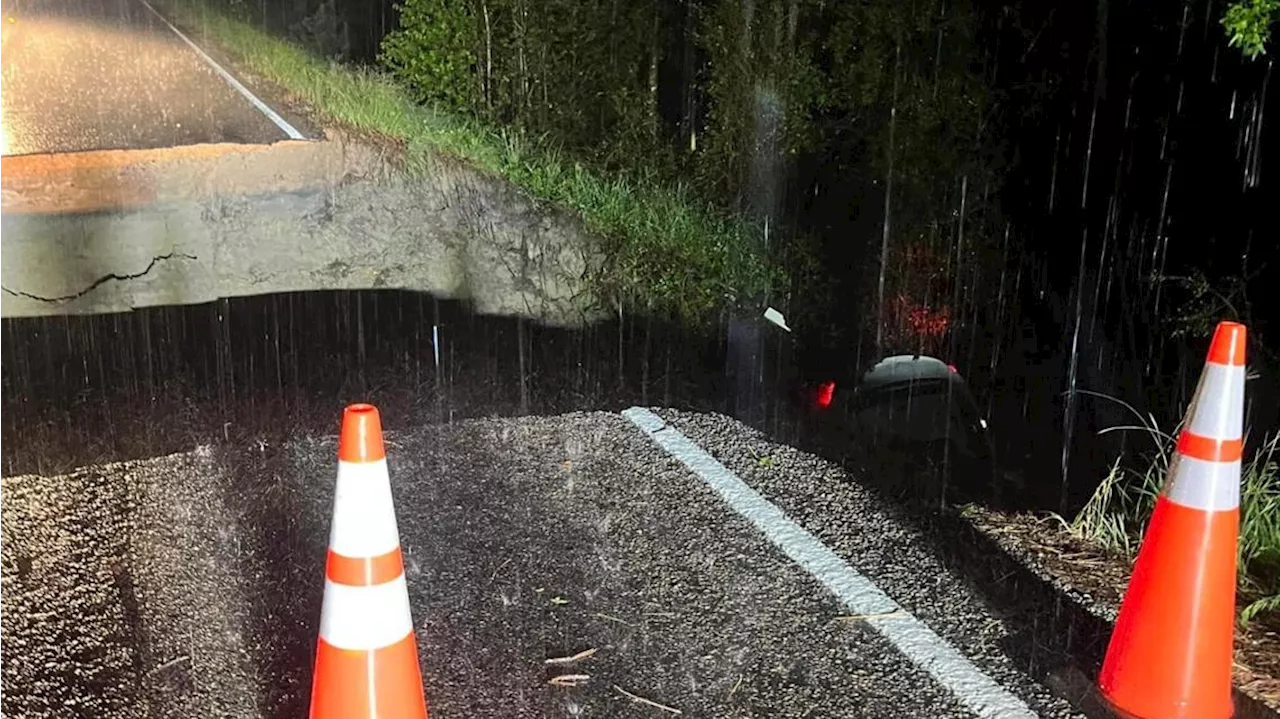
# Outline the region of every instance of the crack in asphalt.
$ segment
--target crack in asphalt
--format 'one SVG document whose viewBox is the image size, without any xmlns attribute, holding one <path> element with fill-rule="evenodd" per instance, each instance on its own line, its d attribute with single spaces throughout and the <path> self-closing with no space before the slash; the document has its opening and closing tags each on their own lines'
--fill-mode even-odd
<svg viewBox="0 0 1280 719">
<path fill-rule="evenodd" d="M 57 297 L 48 297 L 13 289 L 0 285 L 0 290 L 12 296 L 26 298 L 48 303 L 61 303 L 81 298 L 109 281 L 125 281 L 138 279 L 147 275 L 161 262 L 175 259 L 199 260 L 196 256 L 174 251 L 166 254 L 154 256 L 145 268 L 139 272 L 121 275 L 113 272 L 102 276 L 83 289 L 73 294 Z"/>
</svg>

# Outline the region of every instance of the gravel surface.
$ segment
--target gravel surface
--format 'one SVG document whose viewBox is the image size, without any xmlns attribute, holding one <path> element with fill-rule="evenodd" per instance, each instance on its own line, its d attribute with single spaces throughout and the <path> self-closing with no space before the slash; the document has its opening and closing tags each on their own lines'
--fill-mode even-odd
<svg viewBox="0 0 1280 719">
<path fill-rule="evenodd" d="M 203 450 L 149 460 L 97 466 L 59 477 L 20 476 L 1 479 L 0 527 L 4 546 L 0 598 L 4 619 L 0 639 L 4 660 L 0 673 L 5 717 L 147 717 L 252 716 L 252 692 L 258 680 L 244 628 L 246 579 L 231 560 L 241 549 L 241 532 L 219 493 L 226 475 L 210 451 Z"/>
<path fill-rule="evenodd" d="M 432 717 L 675 716 L 653 703 L 694 716 L 969 717 L 951 695 L 856 618 L 844 617 L 833 596 L 779 553 L 697 479 L 617 414 L 593 413 L 546 418 L 494 419 L 388 433 L 389 463 Z M 3 479 L 4 715 L 66 716 L 57 708 L 79 702 L 84 716 L 300 716 L 306 712 L 337 448 L 333 437 L 304 437 L 280 446 L 260 445 L 237 451 L 207 450 L 139 462 L 97 467 L 63 477 L 12 477 Z M 1069 709 L 1012 667 L 999 646 L 1010 638 L 977 598 L 913 543 L 913 535 L 854 485 L 830 487 L 839 469 L 789 448 L 775 446 L 729 419 L 666 414 L 694 438 L 1046 717 L 1071 716 Z M 587 675 L 581 687 L 555 686 L 555 676 Z M 589 650 L 596 653 L 571 664 L 545 664 Z"/>
<path fill-rule="evenodd" d="M 988 675 L 993 677 L 1044 717 L 1076 715 L 1070 705 L 1021 672 L 1009 655 L 1024 653 L 1017 644 L 1028 639 L 1017 627 L 1008 626 L 971 584 L 940 561 L 927 538 L 894 506 L 886 503 L 831 462 L 771 441 L 767 436 L 721 414 L 692 414 L 663 408 L 656 413 L 731 470 L 881 588 L 888 595 L 958 649 Z"/>
</svg>

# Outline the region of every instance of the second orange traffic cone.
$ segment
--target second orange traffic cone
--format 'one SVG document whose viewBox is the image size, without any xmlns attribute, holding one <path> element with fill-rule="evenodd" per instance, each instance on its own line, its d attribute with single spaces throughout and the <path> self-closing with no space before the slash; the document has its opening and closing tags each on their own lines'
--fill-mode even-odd
<svg viewBox="0 0 1280 719">
<path fill-rule="evenodd" d="M 1142 719 L 1225 719 L 1233 715 L 1231 688 L 1244 396 L 1246 329 L 1241 323 L 1223 322 L 1216 329 L 1201 378 L 1186 417 L 1169 473 L 1144 537 L 1099 677 L 1099 686 L 1105 699 L 1121 716 Z"/>
<path fill-rule="evenodd" d="M 345 409 L 339 446 L 339 460 L 310 711 L 311 719 L 427 719 L 427 712 L 378 410 L 369 404 L 355 404 Z"/>
</svg>

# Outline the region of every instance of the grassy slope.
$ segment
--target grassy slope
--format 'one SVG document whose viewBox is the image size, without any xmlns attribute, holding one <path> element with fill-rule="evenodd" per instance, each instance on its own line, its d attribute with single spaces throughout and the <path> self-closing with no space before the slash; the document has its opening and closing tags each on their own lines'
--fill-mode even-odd
<svg viewBox="0 0 1280 719">
<path fill-rule="evenodd" d="M 606 265 L 591 280 L 593 289 L 602 302 L 672 313 L 691 323 L 705 320 L 724 307 L 749 298 L 778 283 L 782 276 L 757 253 L 749 228 L 697 200 L 686 188 L 667 185 L 646 177 L 602 177 L 561 156 L 554 148 L 413 102 L 407 93 L 386 75 L 329 62 L 299 47 L 210 9 L 198 0 L 168 0 L 163 6 L 167 14 L 183 26 L 229 52 L 245 68 L 286 89 L 310 105 L 325 121 L 403 141 L 411 171 L 423 171 L 432 152 L 449 154 L 487 172 L 505 178 L 538 200 L 576 211 L 601 243 Z"/>
</svg>

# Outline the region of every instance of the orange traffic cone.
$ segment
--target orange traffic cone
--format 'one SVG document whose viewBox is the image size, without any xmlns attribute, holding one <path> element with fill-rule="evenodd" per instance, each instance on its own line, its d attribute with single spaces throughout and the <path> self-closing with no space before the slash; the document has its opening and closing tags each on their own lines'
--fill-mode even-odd
<svg viewBox="0 0 1280 719">
<path fill-rule="evenodd" d="M 345 409 L 339 445 L 339 460 L 310 711 L 311 719 L 426 719 L 427 713 L 378 410 L 369 404 L 355 404 Z"/>
<path fill-rule="evenodd" d="M 1177 443 L 1177 450 L 1142 543 L 1099 678 L 1102 695 L 1121 716 L 1142 719 L 1222 719 L 1234 715 L 1231 694 L 1244 397 L 1246 328 L 1235 322 L 1221 322 L 1215 331 L 1206 363 Z"/>
</svg>

